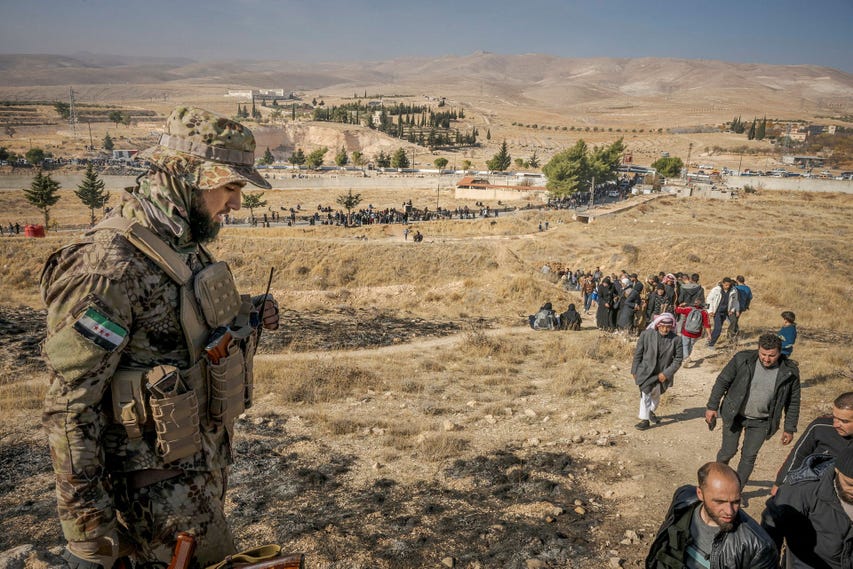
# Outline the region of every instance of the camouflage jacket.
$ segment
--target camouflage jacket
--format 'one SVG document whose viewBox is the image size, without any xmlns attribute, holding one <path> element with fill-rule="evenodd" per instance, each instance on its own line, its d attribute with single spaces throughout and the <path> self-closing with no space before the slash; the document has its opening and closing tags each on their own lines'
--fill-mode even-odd
<svg viewBox="0 0 853 569">
<path fill-rule="evenodd" d="M 66 540 L 83 542 L 108 534 L 115 526 L 114 501 L 110 492 L 110 475 L 165 467 L 155 449 L 154 432 L 145 432 L 142 438 L 129 439 L 125 428 L 112 420 L 110 386 L 115 370 L 131 368 L 146 369 L 163 363 L 185 369 L 192 364 L 182 330 L 179 309 L 179 286 L 160 268 L 119 233 L 99 230 L 90 238 L 62 248 L 51 256 L 42 273 L 41 292 L 48 309 L 44 354 L 53 373 L 42 420 L 48 435 L 55 476 L 59 515 Z M 201 471 L 220 469 L 231 462 L 230 442 L 226 429 L 201 422 L 202 450 L 191 457 L 169 464 L 168 468 Z M 183 254 L 194 275 L 212 261 L 204 249 L 198 246 L 195 251 Z M 94 337 L 91 331 L 93 321 L 109 332 L 106 337 Z"/>
</svg>

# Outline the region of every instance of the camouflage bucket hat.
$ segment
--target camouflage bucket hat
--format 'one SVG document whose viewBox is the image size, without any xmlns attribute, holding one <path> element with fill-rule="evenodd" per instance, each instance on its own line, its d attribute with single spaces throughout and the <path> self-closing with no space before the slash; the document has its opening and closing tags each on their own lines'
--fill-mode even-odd
<svg viewBox="0 0 853 569">
<path fill-rule="evenodd" d="M 174 109 L 167 119 L 165 129 L 157 146 L 142 151 L 139 156 L 173 174 L 191 177 L 190 182 L 201 189 L 212 189 L 232 182 L 243 181 L 265 189 L 272 187 L 254 167 L 255 140 L 251 131 L 241 124 L 228 118 L 200 108 L 183 106 Z"/>
</svg>

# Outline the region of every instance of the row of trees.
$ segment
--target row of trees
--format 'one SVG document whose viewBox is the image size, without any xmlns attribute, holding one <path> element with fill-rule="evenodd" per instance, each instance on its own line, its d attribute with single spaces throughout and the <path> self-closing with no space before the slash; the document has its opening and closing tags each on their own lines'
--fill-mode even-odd
<svg viewBox="0 0 853 569">
<path fill-rule="evenodd" d="M 767 135 L 767 120 L 766 116 L 760 121 L 755 117 L 749 127 L 747 127 L 747 123 L 743 122 L 740 116 L 734 118 L 730 124 L 730 130 L 735 133 L 740 134 L 747 132 L 747 136 L 749 140 L 763 140 Z"/>
<path fill-rule="evenodd" d="M 61 185 L 49 175 L 38 170 L 29 188 L 24 190 L 25 199 L 43 213 L 45 229 L 49 227 L 51 208 L 58 203 L 60 197 L 58 193 Z M 82 181 L 74 193 L 90 211 L 90 223 L 94 226 L 95 218 L 95 210 L 104 207 L 109 199 L 109 192 L 105 190 L 105 182 L 99 178 L 92 164 L 88 164 Z"/>
<path fill-rule="evenodd" d="M 28 163 L 38 166 L 42 164 L 47 159 L 52 157 L 52 154 L 38 147 L 32 147 L 24 155 L 24 157 Z M 0 161 L 16 161 L 20 156 L 15 153 L 10 151 L 4 147 L 0 147 Z"/>
<path fill-rule="evenodd" d="M 54 157 L 51 153 L 39 147 L 32 147 L 22 156 L 27 162 L 35 166 L 41 166 L 46 159 Z M 15 153 L 10 151 L 4 147 L 0 147 L 0 161 L 16 161 L 20 156 Z M 109 133 L 106 133 L 102 145 L 105 151 L 112 151 L 114 148 L 114 142 Z"/>
</svg>

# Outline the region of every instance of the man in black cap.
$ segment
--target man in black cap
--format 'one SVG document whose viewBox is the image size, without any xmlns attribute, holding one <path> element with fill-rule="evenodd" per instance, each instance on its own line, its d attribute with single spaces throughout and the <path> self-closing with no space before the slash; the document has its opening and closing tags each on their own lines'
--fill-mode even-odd
<svg viewBox="0 0 853 569">
<path fill-rule="evenodd" d="M 848 448 L 836 457 L 835 467 L 826 469 L 820 476 L 781 486 L 775 496 L 768 500 L 766 509 L 762 515 L 762 525 L 780 548 L 783 540 L 787 543 L 787 567 L 795 569 L 809 568 L 847 569 L 853 566 L 853 487 L 853 448 Z"/>
</svg>

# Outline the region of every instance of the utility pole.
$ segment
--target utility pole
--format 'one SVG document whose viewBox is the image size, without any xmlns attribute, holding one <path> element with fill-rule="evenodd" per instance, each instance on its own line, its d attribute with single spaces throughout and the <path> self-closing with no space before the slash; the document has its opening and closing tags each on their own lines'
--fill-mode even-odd
<svg viewBox="0 0 853 569">
<path fill-rule="evenodd" d="M 438 213 L 439 209 L 439 204 L 440 188 L 440 184 L 437 185 L 436 205 L 436 210 Z"/>
<path fill-rule="evenodd" d="M 685 166 L 685 181 L 689 181 L 689 176 L 690 158 L 691 156 L 693 143 L 691 142 L 689 145 L 688 151 L 687 162 Z"/>
<path fill-rule="evenodd" d="M 78 120 L 75 101 L 73 87 L 70 87 L 69 119 L 69 123 L 72 129 L 73 136 L 76 138 L 77 136 L 77 126 Z"/>
<path fill-rule="evenodd" d="M 90 150 L 94 150 L 94 146 L 93 142 L 91 126 L 91 122 L 87 122 L 89 134 L 90 142 Z"/>
<path fill-rule="evenodd" d="M 595 179 L 593 176 L 590 191 L 590 198 L 587 210 L 594 208 L 594 199 L 595 183 Z"/>
</svg>

